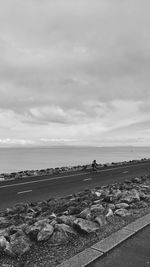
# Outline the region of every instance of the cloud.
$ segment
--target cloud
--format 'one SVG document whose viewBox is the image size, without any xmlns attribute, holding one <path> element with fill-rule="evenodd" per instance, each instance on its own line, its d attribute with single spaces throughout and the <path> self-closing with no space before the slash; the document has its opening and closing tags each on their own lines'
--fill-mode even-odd
<svg viewBox="0 0 150 267">
<path fill-rule="evenodd" d="M 149 77 L 150 61 L 150 46 L 149 25 L 150 21 L 149 12 L 150 4 L 148 0 L 139 1 L 135 0 L 122 1 L 118 0 L 82 0 L 78 1 L 68 0 L 49 0 L 40 1 L 6 0 L 0 2 L 0 123 L 1 133 L 0 137 L 3 141 L 8 138 L 12 140 L 30 140 L 38 144 L 43 137 L 47 140 L 76 140 L 80 143 L 94 143 L 98 145 L 102 141 L 109 141 L 114 132 L 119 143 L 120 135 L 128 140 L 133 139 L 132 135 L 141 138 L 141 134 L 135 130 L 138 124 L 140 129 L 145 122 L 145 130 L 149 128 L 149 107 L 150 95 L 149 91 L 150 81 Z"/>
</svg>

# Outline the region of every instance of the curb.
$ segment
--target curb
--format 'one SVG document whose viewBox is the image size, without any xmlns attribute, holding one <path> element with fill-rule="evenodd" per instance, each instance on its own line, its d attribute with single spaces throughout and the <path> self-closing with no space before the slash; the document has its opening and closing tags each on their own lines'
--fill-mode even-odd
<svg viewBox="0 0 150 267">
<path fill-rule="evenodd" d="M 120 244 L 124 241 L 131 237 L 139 231 L 141 230 L 150 224 L 150 213 L 133 222 L 107 237 L 108 238 L 103 239 L 90 247 L 91 248 L 86 249 L 69 259 L 58 265 L 56 266 L 59 267 L 84 267 L 103 256 L 111 250 Z"/>
</svg>

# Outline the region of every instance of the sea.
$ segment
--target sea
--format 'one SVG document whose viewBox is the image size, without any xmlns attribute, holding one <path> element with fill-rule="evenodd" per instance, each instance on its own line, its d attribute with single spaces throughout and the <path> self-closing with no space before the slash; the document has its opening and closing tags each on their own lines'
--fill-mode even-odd
<svg viewBox="0 0 150 267">
<path fill-rule="evenodd" d="M 37 170 L 42 169 L 59 167 L 66 166 L 75 166 L 79 165 L 90 164 L 95 158 L 98 163 L 107 163 L 124 161 L 141 159 L 142 158 L 150 158 L 150 147 L 89 147 L 64 147 L 41 147 L 19 148 L 0 148 L 0 173 L 6 173 L 19 171 L 26 170 Z"/>
</svg>

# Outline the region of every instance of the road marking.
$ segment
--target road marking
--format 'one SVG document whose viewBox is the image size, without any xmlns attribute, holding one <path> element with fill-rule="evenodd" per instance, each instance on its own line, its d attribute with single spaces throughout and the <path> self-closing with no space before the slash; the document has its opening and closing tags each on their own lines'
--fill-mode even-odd
<svg viewBox="0 0 150 267">
<path fill-rule="evenodd" d="M 22 194 L 32 192 L 32 190 L 27 190 L 25 191 L 17 192 L 17 194 Z"/>
<path fill-rule="evenodd" d="M 82 176 L 87 175 L 90 173 L 88 172 L 83 172 L 85 173 L 81 173 L 69 175 L 59 176 L 52 178 L 41 179 L 33 181 L 24 182 L 22 183 L 12 184 L 1 186 L 0 185 L 0 189 L 3 188 L 12 187 L 19 186 L 23 185 L 36 183 L 43 182 L 51 180 L 51 181 L 55 180 L 59 180 L 60 179 L 73 177 L 78 176 Z M 136 166 L 140 166 L 138 165 L 140 164 L 133 164 L 135 165 L 127 166 L 123 166 L 117 167 L 101 170 L 97 170 L 97 173 L 107 172 L 113 170 L 127 168 L 135 167 Z M 142 165 L 146 164 L 145 163 L 141 164 L 140 165 Z M 149 161 L 148 164 L 150 164 Z M 92 173 L 92 170 L 91 171 Z"/>
<path fill-rule="evenodd" d="M 128 171 L 124 171 L 123 174 L 128 173 Z"/>
<path fill-rule="evenodd" d="M 87 181 L 92 180 L 92 178 L 86 178 L 82 181 Z"/>
</svg>

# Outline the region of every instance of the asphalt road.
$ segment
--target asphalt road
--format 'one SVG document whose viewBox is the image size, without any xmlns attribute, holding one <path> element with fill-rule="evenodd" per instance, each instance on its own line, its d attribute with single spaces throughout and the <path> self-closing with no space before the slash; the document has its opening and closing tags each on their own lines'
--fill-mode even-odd
<svg viewBox="0 0 150 267">
<path fill-rule="evenodd" d="M 47 176 L 28 178 L 12 181 L 2 182 L 0 185 L 0 210 L 12 206 L 17 203 L 22 202 L 40 201 L 43 200 L 48 199 L 51 197 L 62 197 L 66 195 L 81 191 L 86 188 L 93 188 L 96 186 L 109 184 L 125 180 L 126 179 L 134 177 L 138 177 L 145 174 L 150 174 L 150 162 L 145 162 L 127 166 L 108 168 L 101 170 L 97 172 L 87 171 L 74 172 L 70 173 Z"/>
<path fill-rule="evenodd" d="M 150 266 L 150 226 L 148 226 L 136 234 L 131 238 L 130 238 L 111 251 L 105 256 L 88 265 L 88 267 L 113 267 L 111 266 L 118 267 L 146 267 Z"/>
</svg>

